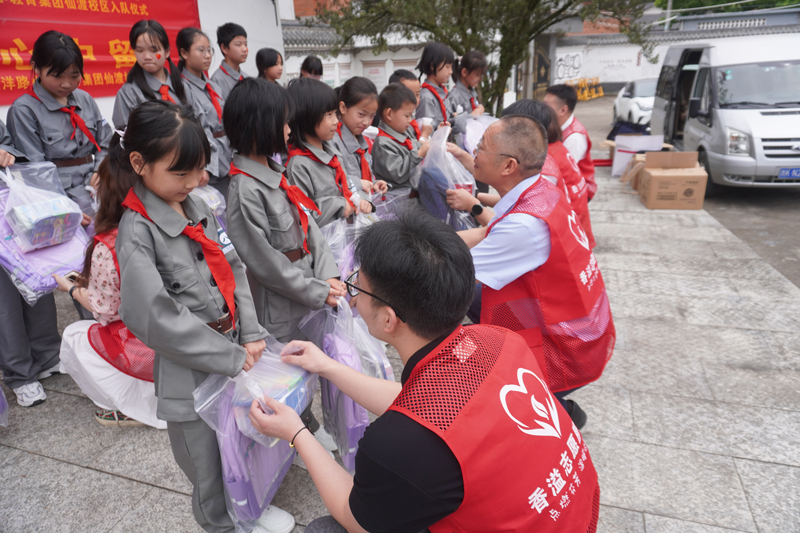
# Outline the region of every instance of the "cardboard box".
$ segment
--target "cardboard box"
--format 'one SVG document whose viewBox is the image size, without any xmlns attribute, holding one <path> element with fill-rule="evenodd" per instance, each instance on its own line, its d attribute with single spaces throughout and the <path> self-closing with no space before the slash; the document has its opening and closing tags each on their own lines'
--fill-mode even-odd
<svg viewBox="0 0 800 533">
<path fill-rule="evenodd" d="M 708 176 L 703 168 L 698 165 L 698 152 L 652 152 L 646 154 L 645 165 L 639 176 L 638 189 L 642 203 L 649 209 L 702 209 Z"/>
<path fill-rule="evenodd" d="M 620 178 L 622 183 L 630 182 L 631 186 L 633 190 L 638 190 L 638 182 L 641 171 L 645 168 L 646 154 L 635 154 Z"/>
<path fill-rule="evenodd" d="M 606 139 L 600 143 L 600 148 L 609 148 L 609 159 L 613 159 L 615 154 L 616 144 L 616 140 L 610 140 Z M 674 150 L 674 146 L 668 143 L 662 143 L 662 149 L 670 150 L 670 151 Z M 625 136 L 640 136 L 643 134 L 621 134 L 616 137 Z"/>
</svg>

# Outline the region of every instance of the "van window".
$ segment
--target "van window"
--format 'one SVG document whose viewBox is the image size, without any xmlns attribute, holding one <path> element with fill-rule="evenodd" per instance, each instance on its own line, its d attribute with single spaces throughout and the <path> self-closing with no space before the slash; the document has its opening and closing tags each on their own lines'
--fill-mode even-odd
<svg viewBox="0 0 800 533">
<path fill-rule="evenodd" d="M 670 100 L 672 96 L 674 88 L 674 83 L 677 70 L 674 66 L 664 66 L 661 71 L 655 95 L 666 100 Z"/>
<path fill-rule="evenodd" d="M 709 97 L 710 93 L 709 88 L 709 75 L 710 69 L 705 68 L 698 71 L 697 79 L 692 97 L 700 99 L 700 111 L 708 111 L 710 106 L 709 103 Z"/>
<path fill-rule="evenodd" d="M 716 91 L 720 107 L 765 107 L 800 106 L 800 60 L 756 63 L 726 66 L 715 68 Z"/>
</svg>

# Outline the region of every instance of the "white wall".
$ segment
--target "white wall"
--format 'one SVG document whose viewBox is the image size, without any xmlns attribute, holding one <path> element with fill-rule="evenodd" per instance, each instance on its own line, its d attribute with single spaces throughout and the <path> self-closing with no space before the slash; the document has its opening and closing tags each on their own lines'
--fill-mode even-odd
<svg viewBox="0 0 800 533">
<path fill-rule="evenodd" d="M 222 55 L 216 43 L 216 28 L 225 22 L 234 22 L 243 26 L 248 34 L 249 53 L 247 62 L 242 66 L 245 72 L 253 76 L 257 74 L 255 63 L 256 52 L 261 48 L 266 47 L 274 48 L 283 53 L 284 49 L 280 24 L 276 24 L 276 6 L 269 0 L 198 0 L 198 9 L 200 17 L 201 27 L 215 46 L 215 54 L 210 74 L 214 72 L 222 60 Z M 110 123 L 113 110 L 114 97 L 103 97 L 95 99 L 102 113 Z M 0 106 L 0 120 L 6 121 L 7 112 L 10 106 Z M 53 29 L 58 29 L 56 24 Z"/>
</svg>

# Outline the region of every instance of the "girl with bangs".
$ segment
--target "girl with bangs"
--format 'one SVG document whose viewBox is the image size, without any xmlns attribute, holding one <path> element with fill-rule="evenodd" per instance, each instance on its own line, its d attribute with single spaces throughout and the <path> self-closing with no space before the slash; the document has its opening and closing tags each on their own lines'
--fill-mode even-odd
<svg viewBox="0 0 800 533">
<path fill-rule="evenodd" d="M 348 178 L 340 159 L 341 155 L 330 143 L 337 134 L 339 101 L 335 91 L 326 84 L 312 78 L 298 78 L 291 83 L 289 89 L 295 103 L 295 112 L 291 122 L 290 145 L 288 151 L 289 159 L 286 169 L 289 181 L 300 188 L 305 195 L 315 202 L 321 213 L 310 213 L 318 226 L 322 227 L 340 218 L 349 219 L 355 212 L 372 213 L 373 205 L 359 195 L 361 187 Z"/>
<path fill-rule="evenodd" d="M 96 185 L 98 169 L 106 153 L 113 132 L 103 117 L 94 99 L 86 92 L 78 88 L 83 76 L 83 59 L 80 50 L 71 37 L 63 33 L 51 30 L 41 35 L 35 42 L 30 61 L 36 79 L 27 92 L 13 103 L 8 113 L 8 128 L 16 148 L 26 155 L 30 162 L 52 161 L 56 166 L 61 183 L 67 195 L 77 203 L 85 214 L 94 215 L 91 195 L 85 186 Z"/>
<path fill-rule="evenodd" d="M 234 531 L 234 525 L 226 510 L 220 455 L 215 432 L 196 414 L 192 392 L 212 373 L 233 377 L 259 360 L 266 346 L 267 331 L 259 325 L 243 265 L 226 234 L 207 205 L 188 194 L 199 185 L 210 156 L 210 146 L 201 125 L 189 109 L 164 102 L 143 102 L 131 113 L 126 130 L 120 140 L 120 174 L 130 175 L 134 183 L 121 205 L 126 208 L 120 220 L 115 246 L 121 273 L 119 314 L 128 330 L 155 352 L 154 377 L 158 418 L 165 421 L 175 459 L 194 487 L 192 501 L 196 520 L 206 531 Z"/>
</svg>

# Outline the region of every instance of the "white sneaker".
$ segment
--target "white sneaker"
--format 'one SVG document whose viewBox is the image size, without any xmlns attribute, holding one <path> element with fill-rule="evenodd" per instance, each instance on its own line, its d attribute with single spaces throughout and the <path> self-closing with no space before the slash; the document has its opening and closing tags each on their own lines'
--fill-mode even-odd
<svg viewBox="0 0 800 533">
<path fill-rule="evenodd" d="M 305 470 L 308 470 L 302 458 L 299 453 L 296 453 L 294 458 L 293 461 L 293 465 L 297 466 Z M 332 452 L 326 450 L 330 457 L 335 459 L 335 458 Z"/>
<path fill-rule="evenodd" d="M 254 533 L 259 530 L 268 533 L 290 533 L 295 526 L 295 519 L 291 514 L 274 506 L 269 505 L 258 520 L 256 529 L 254 529 Z"/>
<path fill-rule="evenodd" d="M 326 450 L 331 451 L 336 451 L 338 447 L 333 438 L 332 435 L 327 432 L 324 427 L 320 427 L 318 431 L 313 435 L 316 439 Z"/>
<path fill-rule="evenodd" d="M 61 374 L 60 370 L 59 365 L 55 365 L 48 369 L 44 370 L 37 375 L 37 380 L 42 380 L 50 377 L 55 374 Z"/>
<path fill-rule="evenodd" d="M 47 397 L 42 385 L 37 381 L 13 389 L 17 397 L 18 404 L 24 407 L 29 407 L 43 403 Z"/>
</svg>

